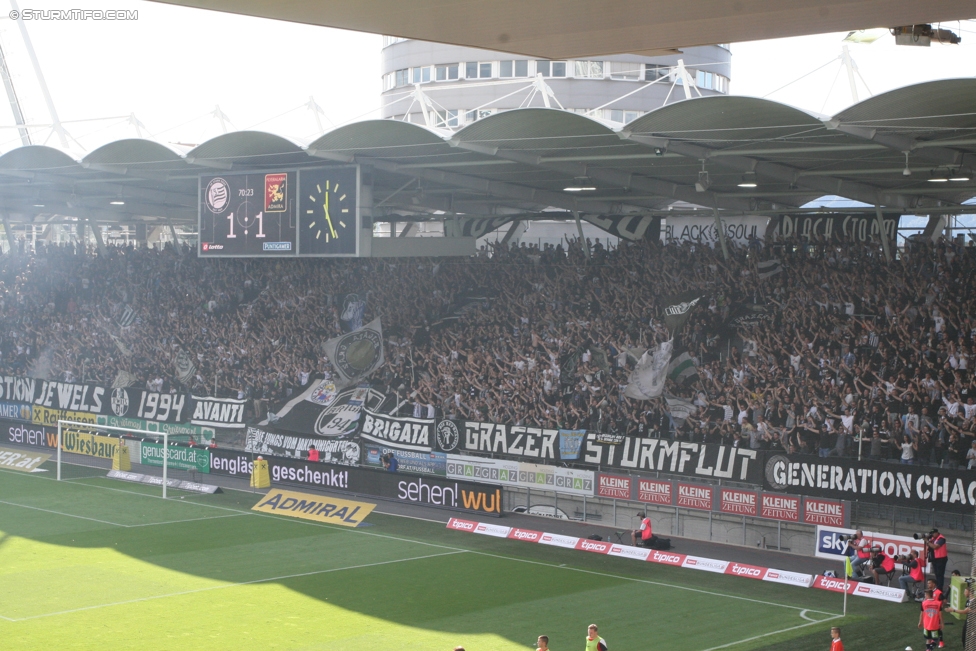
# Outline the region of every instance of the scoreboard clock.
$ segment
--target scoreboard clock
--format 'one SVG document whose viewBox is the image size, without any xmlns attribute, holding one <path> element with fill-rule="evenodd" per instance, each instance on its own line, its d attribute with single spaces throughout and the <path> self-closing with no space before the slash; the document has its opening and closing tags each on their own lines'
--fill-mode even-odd
<svg viewBox="0 0 976 651">
<path fill-rule="evenodd" d="M 297 171 L 285 171 L 269 173 L 229 174 L 200 177 L 199 241 L 198 255 L 239 257 L 248 256 L 267 256 L 272 257 L 293 256 L 297 255 L 296 218 Z"/>
<path fill-rule="evenodd" d="M 359 169 L 355 165 L 329 168 L 304 169 L 299 173 L 298 224 L 298 255 L 303 256 L 357 256 L 359 251 Z"/>
</svg>

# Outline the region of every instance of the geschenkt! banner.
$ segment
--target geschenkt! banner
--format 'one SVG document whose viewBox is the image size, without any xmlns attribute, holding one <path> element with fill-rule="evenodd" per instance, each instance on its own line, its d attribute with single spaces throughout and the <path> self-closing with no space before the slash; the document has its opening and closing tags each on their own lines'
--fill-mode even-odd
<svg viewBox="0 0 976 651">
<path fill-rule="evenodd" d="M 635 471 L 655 471 L 667 474 L 727 479 L 757 484 L 761 483 L 761 469 L 756 450 L 649 438 L 625 437 L 620 444 L 600 443 L 598 433 L 587 433 L 583 446 L 582 461 L 589 464 Z"/>
<path fill-rule="evenodd" d="M 252 510 L 350 527 L 357 527 L 374 508 L 375 504 L 351 501 L 320 495 L 272 489 L 254 506 Z"/>
<path fill-rule="evenodd" d="M 167 464 L 168 468 L 204 473 L 210 473 L 210 450 L 204 449 L 170 445 L 166 447 Z M 141 445 L 140 464 L 161 467 L 163 463 L 163 445 L 143 441 Z"/>
<path fill-rule="evenodd" d="M 770 490 L 792 494 L 824 497 L 843 500 L 875 502 L 898 506 L 971 514 L 976 504 L 976 477 L 972 472 L 927 466 L 920 467 L 872 461 L 837 458 L 818 458 L 806 456 L 773 454 L 767 455 L 763 476 L 763 486 Z"/>
<path fill-rule="evenodd" d="M 594 472 L 507 460 L 454 455 L 448 454 L 447 459 L 447 477 L 514 487 L 534 488 L 570 494 L 594 496 Z"/>
</svg>

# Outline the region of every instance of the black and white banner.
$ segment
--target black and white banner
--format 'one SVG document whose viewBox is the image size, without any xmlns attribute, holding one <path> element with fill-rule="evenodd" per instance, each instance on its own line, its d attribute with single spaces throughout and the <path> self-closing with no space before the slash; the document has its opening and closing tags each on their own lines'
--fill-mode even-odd
<svg viewBox="0 0 976 651">
<path fill-rule="evenodd" d="M 660 240 L 661 222 L 660 217 L 655 217 L 636 214 L 638 215 L 583 215 L 582 219 L 594 225 L 610 234 L 626 240 L 636 240 L 645 239 L 656 241 Z"/>
<path fill-rule="evenodd" d="M 878 221 L 875 214 L 812 214 L 795 216 L 785 215 L 770 220 L 768 240 L 797 239 L 822 240 L 837 242 L 880 242 Z M 897 231 L 900 215 L 888 213 L 882 215 L 885 234 L 889 242 L 893 242 Z"/>
<path fill-rule="evenodd" d="M 460 232 L 460 236 L 478 238 L 488 234 L 497 230 L 506 224 L 512 222 L 515 218 L 511 216 L 502 216 L 500 217 L 489 217 L 485 218 L 469 217 L 465 217 L 459 218 Z"/>
<path fill-rule="evenodd" d="M 312 383 L 307 390 L 292 400 L 273 418 L 262 421 L 260 425 L 269 425 L 278 430 L 285 430 L 299 434 L 320 436 L 330 438 L 347 438 L 353 436 L 359 428 L 362 409 L 378 410 L 387 396 L 366 386 L 351 387 L 338 391 L 332 381 L 322 380 Z"/>
<path fill-rule="evenodd" d="M 245 400 L 212 398 L 193 396 L 194 406 L 190 423 L 195 425 L 239 429 L 244 428 L 244 416 Z"/>
<path fill-rule="evenodd" d="M 73 384 L 3 375 L 0 379 L 0 401 L 20 402 L 50 409 L 141 419 L 158 422 L 181 423 L 189 417 L 189 397 L 184 394 L 159 393 L 128 387 L 111 388 L 90 384 Z"/>
<path fill-rule="evenodd" d="M 713 247 L 719 244 L 721 235 L 714 217 L 692 217 L 668 217 L 665 226 L 662 230 L 662 240 L 666 243 L 673 240 L 695 242 Z M 747 245 L 751 239 L 763 239 L 767 229 L 769 218 L 756 216 L 744 216 L 740 217 L 725 217 L 720 220 L 725 233 L 726 241 L 740 245 Z"/>
<path fill-rule="evenodd" d="M 533 427 L 517 426 L 471 421 L 457 421 L 443 420 L 438 422 L 435 436 L 437 447 L 442 452 L 463 452 L 507 455 L 525 460 L 544 461 L 560 461 L 559 430 Z"/>
<path fill-rule="evenodd" d="M 434 442 L 433 434 L 435 423 L 434 419 L 424 419 L 395 417 L 367 411 L 363 414 L 360 437 L 365 440 L 407 450 L 422 452 L 430 452 Z"/>
<path fill-rule="evenodd" d="M 762 480 L 760 465 L 761 461 L 758 451 L 734 447 L 671 441 L 664 439 L 625 437 L 621 444 L 600 444 L 597 433 L 587 433 L 583 446 L 581 461 L 607 468 L 617 468 L 638 471 L 654 471 L 667 474 L 694 477 L 704 477 L 733 480 L 757 484 Z"/>
<path fill-rule="evenodd" d="M 309 449 L 313 446 L 320 452 L 320 462 L 351 466 L 359 465 L 361 445 L 355 440 L 325 438 L 321 437 L 296 435 L 290 433 L 270 431 L 262 428 L 251 427 L 247 428 L 245 451 L 257 454 L 264 454 L 295 458 L 307 458 Z"/>
<path fill-rule="evenodd" d="M 366 377 L 382 365 L 384 361 L 383 334 L 380 319 L 378 318 L 354 332 L 349 332 L 324 343 L 322 347 L 332 364 L 335 375 L 334 382 L 337 387 L 344 387 L 353 384 Z"/>
<path fill-rule="evenodd" d="M 680 331 L 690 318 L 692 311 L 700 301 L 702 297 L 702 292 L 697 290 L 690 290 L 667 299 L 664 311 L 664 321 L 669 331 L 673 337 L 676 332 Z"/>
<path fill-rule="evenodd" d="M 932 466 L 918 466 L 838 458 L 824 458 L 796 455 L 767 454 L 764 466 L 763 485 L 765 489 L 797 495 L 808 495 L 846 500 L 882 503 L 889 505 L 970 514 L 976 506 L 976 474 L 971 471 L 944 469 Z"/>
</svg>

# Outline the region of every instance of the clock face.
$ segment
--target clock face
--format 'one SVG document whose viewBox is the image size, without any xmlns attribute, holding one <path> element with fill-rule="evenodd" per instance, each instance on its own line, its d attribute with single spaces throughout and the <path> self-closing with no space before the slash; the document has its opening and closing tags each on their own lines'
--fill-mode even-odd
<svg viewBox="0 0 976 651">
<path fill-rule="evenodd" d="M 299 255 L 338 255 L 355 256 L 358 251 L 358 172 L 354 166 L 301 171 L 299 182 Z"/>
</svg>

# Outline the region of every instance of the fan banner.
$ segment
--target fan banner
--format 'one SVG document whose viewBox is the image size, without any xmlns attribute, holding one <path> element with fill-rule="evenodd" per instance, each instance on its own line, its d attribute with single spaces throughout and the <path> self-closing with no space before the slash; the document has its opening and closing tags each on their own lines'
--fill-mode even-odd
<svg viewBox="0 0 976 651">
<path fill-rule="evenodd" d="M 634 471 L 651 471 L 680 476 L 724 479 L 758 484 L 762 481 L 761 460 L 758 451 L 736 447 L 673 441 L 651 438 L 625 437 L 622 443 L 616 445 L 600 443 L 598 434 L 588 431 L 583 446 L 582 461 L 589 464 Z"/>
<path fill-rule="evenodd" d="M 193 396 L 194 406 L 190 422 L 196 425 L 237 429 L 245 428 L 244 422 L 245 400 L 204 397 Z"/>
</svg>

